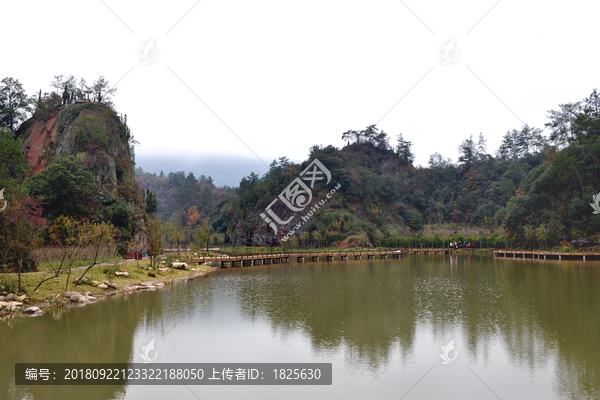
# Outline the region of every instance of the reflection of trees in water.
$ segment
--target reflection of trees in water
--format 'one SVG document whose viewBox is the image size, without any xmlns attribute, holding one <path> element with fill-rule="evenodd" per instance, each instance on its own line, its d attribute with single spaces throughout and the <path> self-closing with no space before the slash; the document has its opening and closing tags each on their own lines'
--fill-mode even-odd
<svg viewBox="0 0 600 400">
<path fill-rule="evenodd" d="M 536 269 L 525 276 L 514 291 L 515 293 L 501 309 L 504 314 L 512 313 L 512 317 L 502 328 L 503 338 L 515 364 L 526 365 L 528 358 L 536 361 L 528 364 L 530 371 L 545 365 L 553 367 L 548 363 L 555 354 L 558 359 L 555 371 L 555 390 L 564 398 L 590 399 L 599 397 L 600 391 L 600 298 L 599 294 L 600 280 L 600 272 L 598 263 L 565 262 L 546 264 L 539 262 L 523 263 L 532 266 Z"/>
<path fill-rule="evenodd" d="M 135 331 L 143 332 L 151 330 L 165 332 L 173 326 L 176 322 L 190 317 L 199 304 L 189 295 L 194 283 L 177 282 L 164 292 L 158 291 L 151 293 L 138 292 L 122 297 L 97 302 L 85 306 L 49 312 L 41 317 L 23 319 L 9 323 L 0 322 L 0 399 L 20 399 L 24 398 L 47 399 L 66 399 L 95 398 L 115 399 L 124 397 L 126 389 L 121 386 L 27 386 L 14 386 L 14 364 L 18 362 L 61 362 L 128 363 L 133 353 L 140 353 L 141 349 L 133 349 Z M 204 303 L 212 301 L 208 297 Z"/>
<path fill-rule="evenodd" d="M 584 398 L 597 395 L 600 384 L 600 298 L 597 294 L 600 283 L 600 273 L 597 265 L 568 263 L 557 264 L 527 260 L 506 261 L 474 256 L 454 256 L 451 265 L 448 257 L 412 256 L 401 260 L 375 261 L 368 264 L 381 280 L 361 263 L 285 264 L 247 270 L 238 284 L 242 310 L 246 315 L 267 317 L 275 329 L 284 331 L 303 330 L 311 340 L 314 348 L 321 350 L 335 350 L 345 346 L 347 359 L 370 366 L 374 371 L 387 362 L 395 345 L 399 344 L 403 359 L 410 358 L 414 344 L 417 323 L 430 326 L 436 337 L 445 337 L 444 332 L 462 331 L 469 352 L 472 356 L 486 360 L 491 353 L 492 337 L 500 338 L 513 364 L 532 372 L 551 366 L 556 361 L 556 391 Z M 393 295 L 382 281 L 398 296 Z"/>
<path fill-rule="evenodd" d="M 376 368 L 387 362 L 391 348 L 399 345 L 403 353 L 412 352 L 415 318 L 414 314 L 395 297 L 376 276 L 360 263 L 327 263 L 285 264 L 257 269 L 255 273 L 246 273 L 239 290 L 242 308 L 245 314 L 252 316 L 266 316 L 276 329 L 287 331 L 301 329 L 310 337 L 313 347 L 320 350 L 335 349 L 345 345 L 352 357 Z M 373 263 L 377 273 L 385 273 L 381 262 Z"/>
<path fill-rule="evenodd" d="M 55 319 L 50 314 L 9 324 L 0 321 L 0 398 L 26 398 L 29 392 L 36 399 L 100 398 L 108 391 L 107 399 L 121 398 L 125 392 L 123 387 L 66 386 L 16 387 L 12 384 L 15 362 L 128 362 L 131 354 L 142 350 L 133 348 L 134 332 L 154 331 L 166 333 L 178 321 L 177 329 L 185 324 L 198 322 L 194 317 L 200 308 L 206 312 L 219 312 L 219 304 L 212 304 L 217 297 L 232 296 L 247 316 L 267 318 L 275 329 L 283 333 L 304 332 L 314 348 L 323 353 L 343 351 L 347 364 L 380 371 L 388 364 L 393 352 L 399 351 L 403 360 L 410 361 L 414 353 L 417 327 L 430 326 L 437 339 L 461 330 L 465 356 L 491 364 L 492 346 L 498 339 L 509 356 L 511 365 L 538 374 L 545 368 L 554 367 L 556 395 L 566 398 L 596 398 L 600 389 L 600 302 L 600 270 L 597 263 L 494 260 L 488 257 L 455 256 L 451 266 L 448 257 L 411 256 L 400 260 L 287 264 L 229 270 L 219 276 L 186 283 L 177 283 L 162 293 L 134 293 L 126 300 L 117 299 L 63 312 Z"/>
</svg>

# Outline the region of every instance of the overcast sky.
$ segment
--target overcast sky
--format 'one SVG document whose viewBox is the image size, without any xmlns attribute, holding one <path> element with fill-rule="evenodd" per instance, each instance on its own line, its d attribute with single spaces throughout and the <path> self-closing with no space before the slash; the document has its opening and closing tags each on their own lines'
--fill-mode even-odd
<svg viewBox="0 0 600 400">
<path fill-rule="evenodd" d="M 312 144 L 342 146 L 341 134 L 348 129 L 359 130 L 376 123 L 394 139 L 401 131 L 413 144 L 417 164 L 426 166 L 430 154 L 437 152 L 456 161 L 459 145 L 466 137 L 483 133 L 488 140 L 488 152 L 493 155 L 506 131 L 521 127 L 524 122 L 543 129 L 548 109 L 556 109 L 559 103 L 578 101 L 589 95 L 599 82 L 598 27 L 599 1 L 429 1 L 401 0 L 240 1 L 236 0 L 140 1 L 4 1 L 0 4 L 2 48 L 0 78 L 17 77 L 30 94 L 48 90 L 54 75 L 61 74 L 87 78 L 88 83 L 103 74 L 117 89 L 114 100 L 118 112 L 126 114 L 133 134 L 142 145 L 135 151 L 147 157 L 166 153 L 180 158 L 211 156 L 259 158 L 267 164 L 277 157 L 285 156 L 297 162 L 305 159 Z M 443 47 L 454 39 L 456 50 L 448 53 L 449 64 L 442 59 Z M 155 50 L 146 53 L 147 64 L 139 54 L 151 39 Z"/>
</svg>

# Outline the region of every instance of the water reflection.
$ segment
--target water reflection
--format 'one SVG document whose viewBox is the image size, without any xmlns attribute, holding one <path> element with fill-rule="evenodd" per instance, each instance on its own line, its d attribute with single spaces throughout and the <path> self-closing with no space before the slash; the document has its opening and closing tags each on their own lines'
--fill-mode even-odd
<svg viewBox="0 0 600 400">
<path fill-rule="evenodd" d="M 143 345 L 155 337 L 160 362 L 275 362 L 304 361 L 333 362 L 336 373 L 333 387 L 310 393 L 311 398 L 352 397 L 365 385 L 381 391 L 383 398 L 398 398 L 433 365 L 441 365 L 440 347 L 455 337 L 459 355 L 454 370 L 437 368 L 423 385 L 434 390 L 452 381 L 442 375 L 462 369 L 473 380 L 473 375 L 463 366 L 468 365 L 503 398 L 555 398 L 590 399 L 600 397 L 600 298 L 600 263 L 548 262 L 533 260 L 496 260 L 488 256 L 409 256 L 401 259 L 266 265 L 225 270 L 212 277 L 177 283 L 162 291 L 132 294 L 128 299 L 120 298 L 10 324 L 0 322 L 0 398 L 20 399 L 93 398 L 127 399 L 179 394 L 187 398 L 191 393 L 171 388 L 67 386 L 16 387 L 12 384 L 15 362 L 134 362 Z M 202 398 L 271 398 L 266 393 L 290 394 L 265 387 L 248 393 L 227 389 L 195 388 Z M 309 388 L 292 392 L 298 398 L 307 397 Z M 412 398 L 428 398 L 415 390 Z"/>
<path fill-rule="evenodd" d="M 402 362 L 412 358 L 417 326 L 423 326 L 442 341 L 451 333 L 458 333 L 471 361 L 489 364 L 495 352 L 492 348 L 499 339 L 512 365 L 533 374 L 555 364 L 555 389 L 557 397 L 578 398 L 597 398 L 600 386 L 600 275 L 598 263 L 548 262 L 529 260 L 495 260 L 491 257 L 471 256 L 416 256 L 400 260 L 296 264 L 250 268 L 243 271 L 238 282 L 242 311 L 249 316 L 265 316 L 277 330 L 303 330 L 316 349 L 330 349 L 344 346 L 352 363 L 362 363 L 376 370 L 390 362 L 390 356 L 399 346 Z"/>
</svg>

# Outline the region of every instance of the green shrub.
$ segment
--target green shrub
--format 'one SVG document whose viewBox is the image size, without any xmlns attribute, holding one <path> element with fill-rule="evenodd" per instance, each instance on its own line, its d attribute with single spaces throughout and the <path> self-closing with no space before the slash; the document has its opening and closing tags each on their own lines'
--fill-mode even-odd
<svg viewBox="0 0 600 400">
<path fill-rule="evenodd" d="M 62 111 L 59 116 L 58 121 L 57 129 L 58 133 L 62 133 L 67 125 L 74 121 L 83 109 L 83 105 L 71 105 Z"/>
</svg>

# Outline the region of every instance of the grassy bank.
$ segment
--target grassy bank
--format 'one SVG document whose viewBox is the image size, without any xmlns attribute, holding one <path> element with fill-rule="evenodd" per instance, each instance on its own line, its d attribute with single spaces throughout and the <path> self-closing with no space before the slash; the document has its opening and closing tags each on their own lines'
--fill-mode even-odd
<svg viewBox="0 0 600 400">
<path fill-rule="evenodd" d="M 189 267 L 197 269 L 197 271 L 181 270 L 172 269 L 171 273 L 161 272 L 155 269 L 151 270 L 144 270 L 140 267 L 149 267 L 149 260 L 139 260 L 139 270 L 136 261 L 132 260 L 117 264 L 98 266 L 91 269 L 85 276 L 89 282 L 94 281 L 116 283 L 118 291 L 129 284 L 133 284 L 137 281 L 164 281 L 175 278 L 183 278 L 199 272 L 213 270 L 209 265 L 189 265 Z M 56 296 L 64 292 L 67 280 L 67 274 L 63 273 L 56 278 L 46 281 L 35 291 L 34 290 L 38 283 L 49 276 L 45 273 L 38 273 L 30 272 L 22 274 L 21 281 L 22 291 L 18 294 L 26 294 L 30 300 L 25 306 L 45 304 Z M 79 269 L 71 272 L 70 281 L 67 290 L 82 293 L 90 292 L 92 296 L 116 290 L 110 288 L 106 290 L 86 284 L 75 286 L 72 282 L 81 276 L 85 269 Z M 18 278 L 16 274 L 3 272 L 0 276 L 0 283 L 3 287 L 2 291 L 9 293 L 16 293 L 17 282 Z M 128 272 L 130 277 L 115 277 L 114 271 Z M 148 272 L 154 273 L 156 277 L 148 277 Z"/>
</svg>

